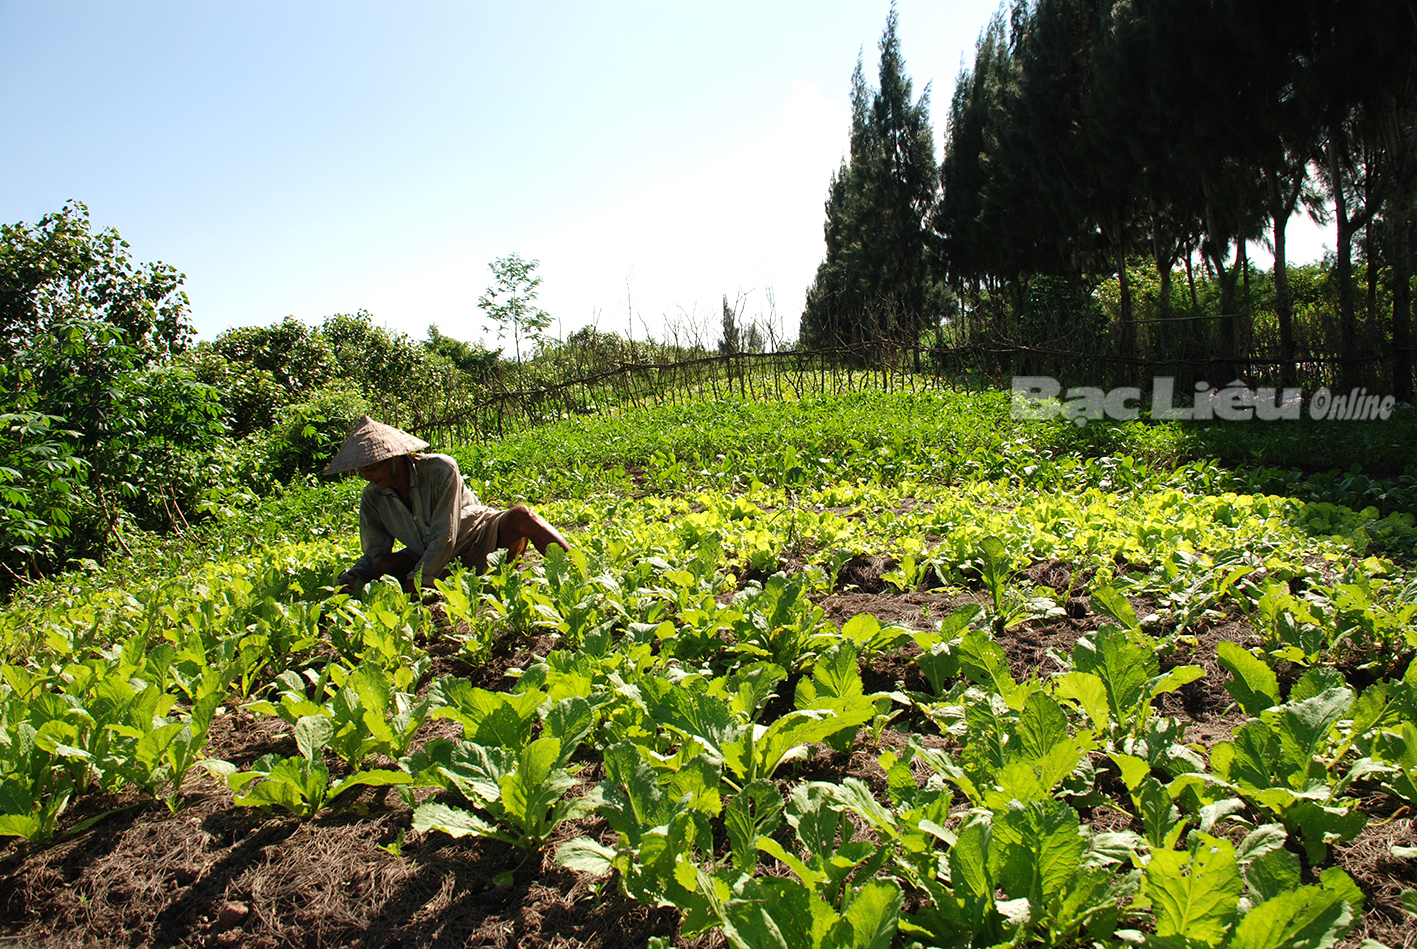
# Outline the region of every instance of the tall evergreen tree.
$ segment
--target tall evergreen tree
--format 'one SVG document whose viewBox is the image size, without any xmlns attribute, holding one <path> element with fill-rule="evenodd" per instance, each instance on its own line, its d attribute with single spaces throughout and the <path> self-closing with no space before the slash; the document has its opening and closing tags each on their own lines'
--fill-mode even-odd
<svg viewBox="0 0 1417 949">
<path fill-rule="evenodd" d="M 1337 227 L 1338 350 L 1348 367 L 1361 358 L 1351 273 L 1352 240 L 1363 231 L 1371 313 L 1379 277 L 1391 288 L 1392 312 L 1372 327 L 1387 332 L 1395 367 L 1394 393 L 1413 389 L 1411 276 L 1417 269 L 1417 91 L 1417 0 L 1126 0 L 1010 0 L 982 35 L 973 65 L 955 87 L 940 175 L 941 196 L 932 219 L 947 280 L 959 290 L 969 286 L 998 323 L 987 328 L 1031 343 L 1066 325 L 1034 319 L 1038 300 L 1051 310 L 1058 297 L 1034 292 L 1031 282 L 1043 276 L 1069 275 L 1084 313 L 1097 281 L 1116 273 L 1120 286 L 1119 352 L 1146 341 L 1155 355 L 1179 356 L 1167 346 L 1171 268 L 1198 248 L 1219 290 L 1214 322 L 1187 325 L 1187 336 L 1209 336 L 1209 352 L 1245 372 L 1250 291 L 1247 244 L 1270 236 L 1275 253 L 1273 310 L 1284 374 L 1292 379 L 1303 357 L 1297 342 L 1305 335 L 1322 348 L 1322 332 L 1301 334 L 1289 292 L 1286 227 L 1297 208 L 1319 208 L 1316 181 L 1325 187 Z M 1126 258 L 1146 233 L 1159 275 L 1161 334 L 1134 340 Z M 1192 282 L 1191 307 L 1201 307 Z"/>
<path fill-rule="evenodd" d="M 1252 53 L 1246 18 L 1236 16 L 1236 0 L 1152 0 L 1146 6 L 1157 34 L 1165 38 L 1152 65 L 1156 96 L 1170 103 L 1167 111 L 1173 120 L 1160 144 L 1174 150 L 1184 178 L 1193 186 L 1204 234 L 1200 252 L 1217 275 L 1220 293 L 1220 347 L 1227 356 L 1239 356 L 1241 344 L 1237 285 L 1242 269 L 1248 267 L 1244 244 L 1262 235 L 1265 218 L 1261 177 L 1256 153 L 1239 145 L 1248 125 L 1256 121 L 1259 101 L 1249 58 Z"/>
<path fill-rule="evenodd" d="M 1132 294 L 1126 260 L 1147 220 L 1143 212 L 1146 180 L 1131 131 L 1136 96 L 1123 86 L 1130 79 L 1115 53 L 1117 22 L 1131 10 L 1129 5 L 1081 3 L 1072 15 L 1074 42 L 1072 57 L 1085 65 L 1085 85 L 1081 106 L 1081 126 L 1075 134 L 1083 160 L 1078 179 L 1088 190 L 1074 198 L 1078 205 L 1075 213 L 1084 220 L 1092 220 L 1109 245 L 1120 292 L 1120 330 L 1116 349 L 1127 358 L 1135 355 L 1136 339 Z M 1114 71 L 1120 65 L 1124 71 L 1119 75 Z"/>
<path fill-rule="evenodd" d="M 1384 170 L 1390 189 L 1383 206 L 1384 223 L 1391 236 L 1388 251 L 1392 297 L 1390 337 L 1394 355 L 1393 394 L 1402 401 L 1414 401 L 1414 358 L 1412 342 L 1413 301 L 1411 282 L 1414 266 L 1413 228 L 1417 223 L 1417 4 L 1410 0 L 1405 4 L 1381 5 L 1373 19 L 1373 55 L 1378 64 L 1373 92 L 1375 120 L 1379 135 Z"/>
<path fill-rule="evenodd" d="M 860 58 L 852 78 L 852 127 L 849 158 L 832 178 L 826 209 L 826 255 L 808 292 L 802 323 L 803 338 L 812 346 L 842 345 L 882 339 L 916 344 L 932 308 L 934 276 L 926 219 L 934 202 L 936 173 L 932 132 L 928 115 L 928 89 L 916 100 L 900 51 L 897 13 L 893 6 L 880 45 L 879 88 L 867 87 Z"/>
<path fill-rule="evenodd" d="M 1338 287 L 1341 352 L 1350 359 L 1357 354 L 1357 318 L 1352 283 L 1353 242 L 1359 231 L 1366 231 L 1381 203 L 1382 185 L 1375 159 L 1379 144 L 1371 110 L 1375 103 L 1362 101 L 1360 91 L 1346 81 L 1366 58 L 1335 30 L 1326 37 L 1333 45 L 1320 60 L 1325 72 L 1339 72 L 1343 78 L 1325 84 L 1330 92 L 1323 104 L 1323 129 L 1322 158 L 1318 165 L 1323 188 L 1331 206 L 1335 235 L 1335 275 Z M 1376 261 L 1371 261 L 1369 277 L 1377 276 Z"/>
<path fill-rule="evenodd" d="M 1162 49 L 1173 41 L 1146 5 L 1120 4 L 1106 11 L 1105 27 L 1095 51 L 1094 79 L 1089 102 L 1090 120 L 1100 125 L 1094 133 L 1114 157 L 1108 173 L 1136 187 L 1149 246 L 1158 276 L 1159 353 L 1164 358 L 1170 350 L 1171 273 L 1183 252 L 1194 245 L 1200 232 L 1198 187 L 1189 178 L 1183 157 L 1173 145 L 1169 131 L 1178 120 L 1174 98 L 1164 93 L 1164 83 L 1157 82 L 1157 63 L 1163 60 Z"/>
<path fill-rule="evenodd" d="M 1297 3 L 1282 10 L 1287 15 L 1276 17 L 1261 4 L 1239 4 L 1237 31 L 1251 43 L 1250 69 L 1254 94 L 1253 114 L 1236 133 L 1237 145 L 1255 158 L 1263 185 L 1260 202 L 1269 220 L 1274 255 L 1275 311 L 1279 334 L 1280 358 L 1285 383 L 1294 383 L 1295 346 L 1286 245 L 1287 224 L 1302 200 L 1311 205 L 1318 199 L 1310 183 L 1310 166 L 1320 157 L 1322 109 L 1316 71 L 1317 52 L 1312 4 Z"/>
<path fill-rule="evenodd" d="M 984 208 L 991 172 L 987 135 L 995 120 L 993 115 L 1001 106 L 1002 88 L 1011 81 L 1012 62 L 1008 50 L 1007 28 L 1002 12 L 995 15 L 978 41 L 973 68 L 963 71 L 956 82 L 947 124 L 947 145 L 940 166 L 940 196 L 932 218 L 932 228 L 940 237 L 940 251 L 947 274 L 957 290 L 1008 270 L 999 241 L 987 239 Z"/>
</svg>

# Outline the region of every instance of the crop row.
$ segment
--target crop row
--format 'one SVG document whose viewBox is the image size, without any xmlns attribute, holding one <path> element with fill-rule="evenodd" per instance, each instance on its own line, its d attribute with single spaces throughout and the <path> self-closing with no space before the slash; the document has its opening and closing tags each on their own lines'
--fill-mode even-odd
<svg viewBox="0 0 1417 949">
<path fill-rule="evenodd" d="M 0 832 L 41 841 L 56 833 L 75 795 L 134 788 L 178 806 L 195 768 L 226 783 L 238 803 L 313 815 L 360 786 L 392 787 L 413 808 L 415 830 L 490 837 L 533 853 L 567 820 L 599 815 L 609 833 L 561 845 L 557 859 L 587 874 L 609 873 L 636 899 L 679 907 L 686 932 L 717 926 L 734 945 L 884 945 L 898 929 L 927 945 L 1064 944 L 1083 939 L 1246 946 L 1342 933 L 1361 910 L 1362 894 L 1331 862 L 1331 845 L 1352 838 L 1367 822 L 1352 791 L 1362 784 L 1412 803 L 1417 769 L 1414 676 L 1376 682 L 1358 694 L 1324 663 L 1341 652 L 1371 655 L 1412 649 L 1413 581 L 1369 547 L 1410 543 L 1410 525 L 1398 519 L 1263 496 L 1202 494 L 1183 482 L 1161 491 L 1018 497 L 1009 483 L 974 482 L 953 490 L 922 484 L 851 484 L 610 502 L 563 502 L 548 509 L 559 522 L 583 524 L 574 550 L 522 570 L 500 562 L 487 577 L 461 573 L 438 583 L 443 610 L 469 663 L 483 659 L 497 636 L 554 633 L 560 647 L 526 669 L 505 694 L 443 676 L 423 687 L 430 664 L 419 637 L 438 634 L 426 606 L 382 585 L 357 600 L 324 592 L 348 546 L 324 541 L 271 549 L 250 562 L 221 561 L 140 589 L 118 590 L 79 582 L 68 598 L 5 613 L 5 641 L 32 657 L 5 665 L 0 741 Z M 1226 687 L 1249 719 L 1230 739 L 1207 748 L 1188 743 L 1182 722 L 1157 712 L 1157 698 L 1199 677 L 1199 667 L 1160 665 L 1215 610 L 1249 612 L 1264 642 L 1253 653 L 1224 643 L 1217 659 L 1231 674 Z M 838 630 L 813 602 L 851 555 L 880 550 L 897 558 L 889 583 L 977 590 L 984 607 L 964 606 L 926 631 L 884 627 L 864 614 Z M 1019 581 L 1018 569 L 1049 558 L 1093 571 L 1078 589 L 1111 624 L 1082 638 L 1051 675 L 1014 679 L 999 642 L 1016 624 L 1057 614 L 1057 592 Z M 202 755 L 211 721 L 234 704 L 290 722 L 298 754 L 265 756 L 242 768 Z M 821 748 L 862 747 L 877 750 L 887 787 L 793 780 L 795 762 Z M 859 664 L 906 648 L 930 690 L 866 693 Z M 1125 811 L 1134 830 L 1094 833 L 1086 816 L 1101 806 Z M 589 794 L 568 795 L 589 761 L 605 775 Z M 1309 669 L 1286 693 L 1272 667 L 1291 661 Z M 422 740 L 432 719 L 456 721 L 459 738 Z M 794 552 L 805 566 L 791 576 L 774 571 Z M 1155 606 L 1139 620 L 1131 600 Z"/>
</svg>

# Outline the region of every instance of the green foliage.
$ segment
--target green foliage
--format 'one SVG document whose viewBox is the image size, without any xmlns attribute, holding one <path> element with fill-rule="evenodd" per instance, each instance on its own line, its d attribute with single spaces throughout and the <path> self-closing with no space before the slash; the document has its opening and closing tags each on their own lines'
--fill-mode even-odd
<svg viewBox="0 0 1417 949">
<path fill-rule="evenodd" d="M 280 705 L 265 701 L 248 703 L 249 710 L 279 716 L 294 725 L 304 718 L 319 716 L 328 719 L 331 729 L 323 744 L 357 771 L 372 754 L 394 759 L 405 756 L 416 733 L 429 714 L 431 698 L 417 699 L 412 695 L 396 690 L 390 676 L 377 663 L 367 662 L 348 674 L 340 666 L 328 666 L 314 684 L 317 697 L 330 693 L 322 704 L 306 698 L 305 681 L 292 669 L 278 676 Z"/>
<path fill-rule="evenodd" d="M 990 618 L 995 637 L 1000 636 L 1008 629 L 1017 625 L 1028 617 L 1027 607 L 1019 596 L 1013 595 L 1008 583 L 1012 568 L 1011 557 L 998 537 L 988 535 L 979 542 L 977 556 L 980 563 L 979 572 L 990 594 L 992 607 Z"/>
<path fill-rule="evenodd" d="M 857 664 L 858 650 L 854 640 L 849 636 L 820 655 L 813 667 L 811 677 L 799 680 L 795 698 L 796 708 L 806 710 L 824 709 L 838 716 L 856 718 L 870 707 L 871 719 L 883 725 L 893 697 L 884 693 L 866 694 Z M 826 739 L 829 746 L 839 752 L 849 751 L 858 731 L 853 727 L 835 733 Z M 865 622 L 857 626 L 870 626 Z"/>
<path fill-rule="evenodd" d="M 756 666 L 742 672 L 748 679 L 729 678 L 672 686 L 665 680 L 645 679 L 640 687 L 649 692 L 647 705 L 652 721 L 698 746 L 703 755 L 726 770 L 725 782 L 739 790 L 756 781 L 769 780 L 782 764 L 806 756 L 807 746 L 869 721 L 876 711 L 872 702 L 859 695 L 833 702 L 828 696 L 823 707 L 792 710 L 766 725 L 753 721 L 773 681 L 782 678 L 782 669 L 769 666 Z"/>
<path fill-rule="evenodd" d="M 63 739 L 77 734 L 82 715 L 42 692 L 43 678 L 37 682 L 15 666 L 5 667 L 8 692 L 4 700 L 0 734 L 0 835 L 15 836 L 42 843 L 52 837 L 76 790 L 83 788 L 86 752 Z"/>
<path fill-rule="evenodd" d="M 125 243 L 113 229 L 93 232 L 85 206 L 74 202 L 34 224 L 0 226 L 0 419 L 0 527 L 7 586 L 13 576 L 46 571 L 73 557 L 100 553 L 127 509 L 142 519 L 169 524 L 176 520 L 172 509 L 192 502 L 203 481 L 202 460 L 221 432 L 216 393 L 169 359 L 185 348 L 192 333 L 179 272 L 164 264 L 135 265 Z"/>
<path fill-rule="evenodd" d="M 514 345 L 514 358 L 519 365 L 522 361 L 521 344 L 522 339 L 541 345 L 545 333 L 551 322 L 551 316 L 534 304 L 542 278 L 534 273 L 539 263 L 535 260 L 524 260 L 517 252 L 497 259 L 488 264 L 493 276 L 493 283 L 478 300 L 478 305 L 497 326 L 499 340 L 510 334 Z"/>
<path fill-rule="evenodd" d="M 353 421 L 367 412 L 390 424 L 410 426 L 465 398 L 474 381 L 452 365 L 448 353 L 474 363 L 469 351 L 456 350 L 457 341 L 438 336 L 442 344 L 425 346 L 405 335 L 374 324 L 371 314 L 361 310 L 354 314 L 335 314 L 313 328 L 290 316 L 267 327 L 241 327 L 228 330 L 187 358 L 200 379 L 220 391 L 225 418 L 232 434 L 254 443 L 254 460 L 228 473 L 227 479 L 266 492 L 273 479 L 285 482 L 302 475 L 318 473 L 342 441 Z"/>
<path fill-rule="evenodd" d="M 646 753 L 630 743 L 616 743 L 603 749 L 606 778 L 596 789 L 602 802 L 597 809 L 617 835 L 616 847 L 608 847 L 588 838 L 577 838 L 557 848 L 557 863 L 599 876 L 618 869 L 624 893 L 652 904 L 666 901 L 681 906 L 694 905 L 698 887 L 697 866 L 704 855 L 714 852 L 710 819 L 722 811 L 718 766 L 703 756 L 676 756 L 657 770 Z"/>
<path fill-rule="evenodd" d="M 852 77 L 852 119 L 849 160 L 831 177 L 825 227 L 827 252 L 810 288 L 802 318 L 803 339 L 816 348 L 885 340 L 917 344 L 923 331 L 935 329 L 940 301 L 930 257 L 926 222 L 934 201 L 936 169 L 927 94 L 912 102 L 912 83 L 905 74 L 897 28 L 897 13 L 892 7 L 880 44 L 879 89 L 868 89 L 859 59 Z"/>
<path fill-rule="evenodd" d="M 1337 727 L 1353 708 L 1354 693 L 1332 675 L 1312 670 L 1300 681 L 1287 703 L 1266 708 L 1235 732 L 1233 740 L 1218 742 L 1211 752 L 1211 768 L 1256 808 L 1267 811 L 1301 841 L 1311 864 L 1320 864 L 1327 858 L 1328 845 L 1353 839 L 1367 821 L 1354 799 L 1344 796 L 1350 782 L 1379 766 L 1368 760 L 1352 763 L 1342 777 L 1337 773 L 1349 747 Z"/>
<path fill-rule="evenodd" d="M 259 374 L 268 374 L 279 388 L 295 399 L 331 384 L 342 373 L 331 340 L 324 334 L 292 316 L 287 316 L 279 322 L 266 327 L 250 326 L 229 329 L 219 334 L 211 345 L 211 351 L 231 364 L 249 368 Z"/>
<path fill-rule="evenodd" d="M 327 717 L 318 715 L 300 718 L 295 725 L 295 737 L 300 754 L 286 759 L 274 754 L 265 755 L 255 761 L 249 771 L 236 771 L 223 763 L 215 764 L 214 773 L 225 773 L 227 783 L 236 794 L 235 803 L 239 806 L 282 807 L 301 817 L 310 817 L 348 790 L 361 786 L 382 787 L 413 784 L 413 778 L 404 772 L 381 769 L 355 772 L 332 782 L 322 753 L 333 736 L 334 727 Z"/>
<path fill-rule="evenodd" d="M 741 949 L 777 945 L 800 949 L 826 949 L 843 946 L 852 949 L 887 949 L 897 928 L 904 896 L 897 884 L 887 881 L 868 881 L 849 895 L 841 912 L 795 881 L 772 878 L 747 878 L 736 886 L 699 872 L 699 892 L 730 945 Z"/>
<path fill-rule="evenodd" d="M 761 585 L 751 584 L 735 596 L 734 603 L 742 618 L 734 622 L 733 627 L 738 638 L 737 650 L 747 656 L 765 658 L 787 669 L 793 669 L 813 656 L 817 648 L 829 641 L 822 610 L 811 605 L 806 598 L 806 580 L 801 577 L 790 579 L 779 573 L 770 577 Z"/>
<path fill-rule="evenodd" d="M 430 324 L 424 345 L 430 351 L 445 358 L 458 369 L 469 376 L 480 381 L 486 380 L 496 368 L 499 352 L 483 348 L 480 343 L 472 344 L 442 334 L 436 324 Z"/>
<path fill-rule="evenodd" d="M 482 745 L 472 741 L 438 747 L 428 755 L 438 772 L 487 818 L 465 810 L 433 802 L 422 804 L 414 811 L 413 828 L 421 832 L 436 828 L 457 838 L 468 834 L 502 840 L 524 850 L 538 850 L 562 822 L 587 816 L 598 802 L 594 796 L 564 797 L 576 781 L 566 765 L 591 727 L 589 704 L 582 698 L 574 697 L 565 700 L 548 713 L 546 734 L 532 741 L 514 740 L 506 744 Z"/>
<path fill-rule="evenodd" d="M 1265 848 L 1258 853 L 1242 844 L 1242 855 L 1229 840 L 1197 833 L 1186 851 L 1154 851 L 1146 868 L 1135 906 L 1154 908 L 1156 922 L 1155 933 L 1141 937 L 1143 945 L 1163 947 L 1212 947 L 1222 949 L 1332 945 L 1349 931 L 1362 904 L 1362 893 L 1343 871 L 1325 871 L 1319 885 L 1298 885 L 1298 868 L 1292 855 L 1282 850 Z M 1252 905 L 1241 917 L 1240 897 L 1248 893 Z"/>
<path fill-rule="evenodd" d="M 981 609 L 977 605 L 969 604 L 958 608 L 941 621 L 939 631 L 931 633 L 917 633 L 912 638 L 923 652 L 914 660 L 925 675 L 937 697 L 943 695 L 948 684 L 960 674 L 960 662 L 959 649 L 962 644 L 961 634 L 980 613 Z"/>
<path fill-rule="evenodd" d="M 739 322 L 743 301 L 740 296 L 737 307 L 729 305 L 727 294 L 723 294 L 722 304 L 722 335 L 718 343 L 718 352 L 729 355 L 741 352 L 762 352 L 764 348 L 763 335 L 756 322 L 750 320 L 745 325 Z"/>
<path fill-rule="evenodd" d="M 288 481 L 300 474 L 319 474 L 337 451 L 355 422 L 369 411 L 369 404 L 357 391 L 344 387 L 315 390 L 307 399 L 284 407 L 281 419 L 267 432 L 264 453 L 269 473 L 282 481 Z"/>
<path fill-rule="evenodd" d="M 1111 735 L 1118 746 L 1142 737 L 1148 732 L 1155 699 L 1202 677 L 1205 673 L 1198 665 L 1178 666 L 1161 673 L 1156 644 L 1139 632 L 1132 633 L 1110 626 L 1098 631 L 1095 637 L 1080 637 L 1072 652 L 1074 670 L 1059 677 L 1057 695 L 1077 703 L 1100 732 Z"/>
<path fill-rule="evenodd" d="M 1219 643 L 1217 649 L 1217 660 L 1231 674 L 1231 678 L 1226 684 L 1226 689 L 1247 715 L 1256 716 L 1268 709 L 1280 704 L 1278 681 L 1272 668 L 1235 644 L 1227 641 Z"/>
<path fill-rule="evenodd" d="M 180 807 L 197 771 L 226 780 L 242 804 L 316 817 L 360 786 L 396 788 L 383 805 L 412 812 L 416 830 L 499 839 L 531 861 L 576 819 L 600 817 L 608 833 L 561 843 L 554 859 L 650 905 L 675 907 L 686 936 L 717 929 L 729 944 L 752 945 L 1179 945 L 1321 944 L 1344 934 L 1363 910 L 1356 886 L 1326 864 L 1328 849 L 1366 821 L 1357 788 L 1416 796 L 1414 672 L 1352 691 L 1331 668 L 1334 649 L 1409 649 L 1402 618 L 1414 590 L 1409 560 L 1367 552 L 1381 519 L 1285 496 L 1239 494 L 1219 467 L 1039 456 L 992 427 L 988 412 L 949 422 L 929 414 L 950 400 L 917 394 L 907 399 L 864 394 L 814 404 L 833 413 L 812 431 L 804 406 L 715 406 L 705 436 L 682 407 L 581 433 L 546 435 L 548 466 L 574 455 L 588 472 L 643 451 L 660 453 L 642 475 L 660 486 L 637 497 L 582 487 L 540 508 L 555 523 L 571 526 L 574 549 L 440 580 L 441 608 L 380 582 L 355 599 L 327 588 L 354 553 L 354 484 L 291 486 L 197 551 L 75 573 L 0 610 L 0 638 L 7 650 L 0 691 L 0 832 L 42 842 L 75 830 L 72 802 L 89 795 L 141 791 Z M 1286 695 L 1269 663 L 1275 650 L 1222 644 L 1215 653 L 1246 721 L 1227 742 L 1202 744 L 1157 706 L 1199 670 L 1174 663 L 1176 624 L 1250 611 L 1270 592 L 1285 610 L 1307 609 L 1324 647 Z M 864 613 L 836 628 L 823 610 L 838 567 L 861 550 L 915 555 L 957 610 L 893 628 Z M 1015 609 L 1036 617 L 1023 571 L 1039 563 L 1087 573 L 1095 625 L 1068 655 L 1052 651 L 1038 671 L 1013 668 L 992 620 Z M 275 716 L 293 729 L 299 754 L 266 756 L 244 770 L 202 757 L 209 726 L 251 696 L 245 711 Z M 501 690 L 446 673 L 425 685 L 431 651 L 481 660 L 503 644 L 532 649 Z M 810 781 L 845 751 L 875 754 L 884 780 Z M 508 487 L 523 444 L 480 446 L 478 462 Z M 864 671 L 904 670 L 913 661 L 929 687 L 872 686 Z M 738 573 L 756 554 L 795 569 L 739 588 Z M 1090 817 L 1105 808 L 1129 812 L 1136 832 L 1096 833 Z M 806 450 L 776 446 L 749 469 L 759 435 L 772 424 Z M 725 457 L 676 453 L 721 433 Z M 656 419 L 680 420 L 685 428 L 641 432 Z M 1390 538 L 1411 545 L 1413 535 L 1392 521 Z M 602 778 L 585 794 L 578 775 Z"/>
<path fill-rule="evenodd" d="M 58 545 L 69 535 L 75 496 L 84 479 L 86 462 L 74 454 L 72 439 L 78 433 L 54 428 L 64 421 L 61 417 L 30 411 L 0 413 L 0 547 L 19 557 L 56 557 Z"/>
<path fill-rule="evenodd" d="M 209 386 L 219 394 L 229 436 L 240 439 L 271 428 L 279 417 L 280 410 L 297 394 L 290 386 L 279 381 L 271 370 L 226 355 L 209 342 L 203 341 L 180 357 L 180 362 L 190 369 L 197 381 Z"/>
<path fill-rule="evenodd" d="M 1041 692 L 1032 691 L 1024 701 L 1016 716 L 991 699 L 971 706 L 966 712 L 964 733 L 969 745 L 958 763 L 925 753 L 922 758 L 947 781 L 956 786 L 974 805 L 998 811 L 1008 810 L 1012 801 L 1023 804 L 1046 800 L 1056 795 L 1091 790 L 1091 771 L 1085 764 L 1086 756 L 1098 746 L 1093 732 L 1084 729 L 1069 735 L 1066 716 L 1057 702 Z"/>
<path fill-rule="evenodd" d="M 959 343 L 1013 349 L 1000 370 L 1065 376 L 1090 371 L 1089 385 L 1102 385 L 1117 369 L 1110 360 L 1079 365 L 1078 355 L 1103 353 L 1180 363 L 1266 352 L 1282 360 L 1275 381 L 1304 373 L 1309 391 L 1354 371 L 1331 363 L 1308 373 L 1296 353 L 1351 360 L 1366 348 L 1396 345 L 1408 330 L 1412 242 L 1374 243 L 1375 234 L 1410 226 L 1408 149 L 1380 133 L 1370 120 L 1381 113 L 1397 126 L 1411 121 L 1410 108 L 1392 112 L 1390 88 L 1410 75 L 1414 21 L 1383 5 L 1329 20 L 1322 5 L 1304 5 L 1280 21 L 1259 7 L 1097 6 L 1064 0 L 1002 8 L 981 36 L 973 62 L 955 84 L 933 227 L 939 238 L 939 278 L 961 291 L 968 305 L 950 328 Z M 1339 220 L 1335 251 L 1324 265 L 1288 268 L 1284 256 L 1283 226 L 1301 206 L 1324 207 Z M 1255 271 L 1243 248 L 1260 233 L 1281 251 L 1272 274 Z M 1412 395 L 1412 365 L 1401 356 L 1393 364 L 1392 387 L 1400 401 Z M 1369 305 L 1363 307 L 1353 245 L 1365 228 Z M 1383 172 L 1405 183 L 1386 195 L 1374 186 Z M 1385 320 L 1391 312 L 1391 331 L 1360 322 Z"/>
<path fill-rule="evenodd" d="M 470 686 L 465 680 L 445 676 L 434 683 L 432 696 L 436 710 L 433 717 L 453 719 L 462 726 L 464 740 L 491 747 L 498 746 L 520 747 L 528 741 L 537 720 L 537 710 L 547 697 L 543 692 L 531 690 L 514 693 L 500 693 Z"/>
<path fill-rule="evenodd" d="M 326 319 L 319 328 L 320 335 L 329 341 L 340 369 L 341 377 L 353 383 L 373 406 L 375 416 L 390 424 L 412 427 L 430 417 L 441 414 L 438 410 L 464 398 L 468 390 L 466 380 L 450 366 L 445 357 L 432 352 L 407 335 L 374 324 L 372 315 L 365 310 L 352 314 L 337 314 Z"/>
</svg>

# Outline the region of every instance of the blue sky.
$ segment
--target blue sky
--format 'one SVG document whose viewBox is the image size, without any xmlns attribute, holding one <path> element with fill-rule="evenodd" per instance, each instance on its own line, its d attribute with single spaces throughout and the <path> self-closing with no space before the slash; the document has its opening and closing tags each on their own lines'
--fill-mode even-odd
<svg viewBox="0 0 1417 949">
<path fill-rule="evenodd" d="M 589 323 L 624 334 L 716 338 L 722 293 L 760 320 L 775 312 L 778 334 L 793 339 L 806 287 L 822 255 L 822 207 L 829 180 L 847 148 L 849 77 L 860 50 L 872 77 L 888 0 L 694 4 L 650 3 L 66 2 L 62 0 L 0 0 L 0 123 L 9 142 L 0 152 L 0 221 L 34 221 L 72 197 L 88 203 L 95 225 L 117 227 L 139 260 L 164 260 L 183 271 L 197 329 L 207 339 L 228 326 L 270 323 L 289 313 L 309 322 L 363 307 L 388 326 L 422 337 L 431 322 L 449 335 L 477 339 L 485 322 L 475 302 L 489 281 L 488 261 L 514 251 L 541 261 L 542 303 L 565 334 Z M 901 46 L 917 93 L 929 82 L 937 140 L 954 82 L 997 2 L 899 0 Z M 1325 235 L 1296 223 L 1291 228 L 1291 260 L 1315 259 Z"/>
</svg>

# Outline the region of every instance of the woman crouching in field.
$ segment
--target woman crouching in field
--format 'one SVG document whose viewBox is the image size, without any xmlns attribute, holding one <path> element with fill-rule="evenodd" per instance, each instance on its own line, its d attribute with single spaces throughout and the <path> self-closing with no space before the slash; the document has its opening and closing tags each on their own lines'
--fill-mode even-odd
<svg viewBox="0 0 1417 949">
<path fill-rule="evenodd" d="M 364 415 L 325 470 L 326 475 L 354 471 L 367 482 L 360 499 L 360 537 L 362 556 L 336 580 L 341 592 L 353 593 L 371 580 L 385 575 L 396 577 L 408 594 L 444 575 L 449 564 L 457 560 L 469 569 L 484 570 L 489 553 L 506 548 L 514 559 L 522 553 L 529 541 L 543 555 L 552 543 L 569 551 L 568 542 L 553 526 L 523 504 L 504 511 L 483 505 L 462 479 L 456 461 L 448 455 L 423 452 L 428 442 Z M 395 539 L 405 546 L 394 552 Z"/>
</svg>

